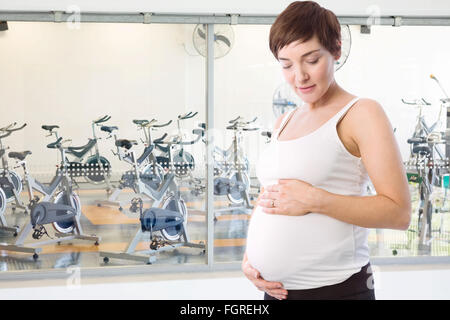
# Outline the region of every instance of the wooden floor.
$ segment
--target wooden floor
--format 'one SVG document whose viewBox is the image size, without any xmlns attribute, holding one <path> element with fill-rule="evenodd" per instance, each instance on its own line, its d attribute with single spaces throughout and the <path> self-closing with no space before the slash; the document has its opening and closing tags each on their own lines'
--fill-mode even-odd
<svg viewBox="0 0 450 320">
<path fill-rule="evenodd" d="M 86 218 L 94 225 L 101 225 L 134 224 L 139 224 L 139 219 L 137 214 L 126 214 L 116 209 L 112 209 L 108 207 L 100 207 L 93 205 L 84 205 L 83 208 L 83 213 Z M 206 212 L 199 210 L 194 210 L 190 209 L 188 215 L 188 222 L 206 222 Z M 217 221 L 244 220 L 250 220 L 250 214 L 226 214 L 224 215 L 217 216 Z M 186 204 L 189 206 L 189 202 Z"/>
</svg>

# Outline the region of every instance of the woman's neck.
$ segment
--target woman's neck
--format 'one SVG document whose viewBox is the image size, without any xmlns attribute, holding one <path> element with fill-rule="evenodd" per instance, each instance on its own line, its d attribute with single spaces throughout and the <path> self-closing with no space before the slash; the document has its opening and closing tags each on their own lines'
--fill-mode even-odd
<svg viewBox="0 0 450 320">
<path fill-rule="evenodd" d="M 347 93 L 335 82 L 337 81 L 333 80 L 327 91 L 325 93 L 320 99 L 312 103 L 309 103 L 309 105 L 308 109 L 311 111 L 317 110 L 323 107 L 331 104 L 334 100 L 341 95 Z"/>
</svg>

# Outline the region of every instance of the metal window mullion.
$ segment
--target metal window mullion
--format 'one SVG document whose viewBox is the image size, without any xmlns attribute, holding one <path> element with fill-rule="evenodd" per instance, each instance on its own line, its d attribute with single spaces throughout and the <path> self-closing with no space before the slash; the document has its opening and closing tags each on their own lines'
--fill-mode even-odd
<svg viewBox="0 0 450 320">
<path fill-rule="evenodd" d="M 165 14 L 145 12 L 139 13 L 110 13 L 88 12 L 81 12 L 80 18 L 80 22 L 91 23 L 145 23 L 168 24 L 233 24 L 248 25 L 271 25 L 275 20 L 277 15 L 251 15 L 229 14 Z M 372 20 L 376 20 L 376 25 L 396 25 L 396 19 L 401 18 L 401 25 L 422 26 L 450 26 L 450 17 L 446 16 L 383 16 L 379 17 L 369 16 L 340 16 L 339 14 L 338 19 L 341 24 L 358 25 L 370 25 Z M 73 15 L 73 13 L 60 11 L 52 12 L 26 12 L 0 11 L 0 21 L 61 22 L 68 21 Z"/>
<path fill-rule="evenodd" d="M 206 112 L 207 156 L 206 170 L 207 176 L 206 204 L 207 220 L 207 261 L 210 270 L 212 270 L 214 262 L 214 202 L 213 167 L 214 169 L 213 155 L 214 143 L 212 134 L 214 127 L 214 24 L 207 24 L 207 52 L 205 61 L 206 67 Z"/>
<path fill-rule="evenodd" d="M 351 17 L 339 16 L 338 19 L 339 23 L 343 25 L 370 25 L 374 23 L 376 23 L 376 25 L 388 25 L 393 26 L 395 22 L 395 18 L 393 17 Z"/>
</svg>

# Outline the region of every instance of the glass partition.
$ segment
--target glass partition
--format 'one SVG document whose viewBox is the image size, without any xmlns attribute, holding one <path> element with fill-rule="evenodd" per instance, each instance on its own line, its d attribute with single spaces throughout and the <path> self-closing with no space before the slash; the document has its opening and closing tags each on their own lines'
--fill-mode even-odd
<svg viewBox="0 0 450 320">
<path fill-rule="evenodd" d="M 226 25 L 215 25 L 215 34 L 221 34 L 230 39 L 228 52 L 215 57 L 215 108 L 214 112 L 215 138 L 215 150 L 214 154 L 215 162 L 214 182 L 215 190 L 215 241 L 216 245 L 214 258 L 216 262 L 241 262 L 245 248 L 247 231 L 251 213 L 260 190 L 259 182 L 255 174 L 255 165 L 261 150 L 270 139 L 262 133 L 271 129 L 274 119 L 272 108 L 273 89 L 281 82 L 278 65 L 268 49 L 268 37 L 270 26 Z M 221 50 L 219 44 L 216 40 L 216 49 Z"/>
<path fill-rule="evenodd" d="M 448 164 L 444 138 L 447 126 L 446 111 L 448 100 L 444 101 L 446 95 L 440 87 L 450 88 L 449 63 L 445 57 L 446 45 L 439 40 L 449 37 L 450 27 L 410 27 L 372 26 L 369 34 L 360 32 L 360 26 L 343 26 L 343 54 L 346 58 L 336 65 L 336 79 L 343 88 L 357 96 L 375 99 L 382 105 L 392 124 L 408 174 L 413 205 L 411 224 L 407 231 L 370 229 L 369 244 L 372 257 L 448 256 L 450 252 L 449 239 L 449 221 L 447 196 L 448 186 Z M 255 170 L 256 161 L 268 140 L 266 131 L 272 130 L 276 118 L 286 111 L 301 104 L 284 81 L 281 72 L 281 68 L 269 50 L 268 43 L 270 26 L 239 26 L 231 26 L 234 33 L 234 42 L 228 54 L 215 60 L 215 124 L 221 139 L 216 139 L 217 147 L 223 151 L 232 150 L 235 131 L 225 129 L 236 117 L 242 117 L 242 122 L 257 120 L 246 127 L 260 128 L 258 131 L 240 131 L 241 139 L 237 149 L 242 151 L 237 165 L 243 168 L 241 183 L 245 188 L 245 192 L 226 193 L 215 196 L 217 207 L 215 211 L 217 218 L 215 235 L 217 243 L 221 243 L 223 248 L 215 253 L 215 262 L 241 261 L 245 248 L 246 233 L 253 203 L 259 192 L 259 184 Z M 420 109 L 423 119 L 436 137 L 433 147 L 434 155 L 433 161 L 424 162 L 426 157 L 412 154 L 413 145 L 407 142 L 417 130 Z M 215 180 L 232 185 L 237 176 L 236 169 L 228 175 L 229 181 L 219 178 L 224 177 L 219 171 Z M 430 193 L 425 192 L 425 185 L 417 182 L 424 176 L 433 174 Z M 412 101 L 423 98 L 430 104 L 425 106 L 409 105 Z M 427 223 L 424 222 L 425 198 L 429 199 Z M 367 194 L 374 194 L 375 190 L 372 185 Z M 250 198 L 250 205 L 245 200 L 245 194 Z M 271 237 L 271 231 L 267 229 L 267 237 Z M 218 152 L 220 159 L 225 157 Z"/>
<path fill-rule="evenodd" d="M 67 24 L 10 22 L 8 30 L 0 33 L 0 64 L 1 128 L 11 125 L 4 132 L 25 126 L 2 139 L 3 153 L 3 183 L 18 177 L 21 186 L 9 189 L 2 214 L 1 259 L 3 271 L 62 268 L 72 265 L 83 267 L 100 267 L 154 264 L 165 265 L 207 264 L 205 245 L 207 238 L 204 196 L 195 190 L 202 190 L 205 176 L 203 130 L 200 124 L 205 122 L 205 103 L 204 58 L 192 54 L 192 34 L 187 25 L 99 24 Z M 10 155 L 25 150 L 26 154 Z"/>
<path fill-rule="evenodd" d="M 205 267 L 208 263 L 206 248 L 207 240 L 214 241 L 213 266 L 233 262 L 237 269 L 245 251 L 247 232 L 251 214 L 260 191 L 260 183 L 256 175 L 256 163 L 261 153 L 270 141 L 274 122 L 278 116 L 302 103 L 284 82 L 279 65 L 268 48 L 269 25 L 215 25 L 214 94 L 214 190 L 210 191 L 214 201 L 214 230 L 212 239 L 208 239 L 207 217 L 206 140 L 204 134 L 206 126 L 206 25 L 83 23 L 74 25 L 33 22 L 8 22 L 8 30 L 0 32 L 1 151 L 0 232 L 0 271 L 49 270 L 77 266 L 85 268 L 102 268 L 146 265 Z M 336 78 L 343 88 L 361 97 L 369 97 L 380 102 L 391 121 L 407 171 L 413 205 L 411 225 L 406 231 L 386 230 L 370 230 L 369 243 L 372 257 L 449 256 L 448 153 L 445 142 L 447 125 L 446 110 L 448 103 L 445 91 L 450 85 L 447 44 L 441 41 L 450 35 L 450 27 L 408 27 L 372 26 L 369 34 L 360 32 L 360 26 L 349 26 L 345 52 L 347 57 L 336 72 Z M 431 155 L 418 152 L 417 145 L 430 147 Z M 368 189 L 368 194 L 376 193 L 373 187 Z M 412 137 L 426 140 L 411 142 Z"/>
<path fill-rule="evenodd" d="M 449 46 L 441 41 L 450 35 L 450 28 L 439 26 L 403 26 L 399 28 L 384 26 L 372 26 L 370 34 L 362 34 L 359 27 L 352 26 L 352 47 L 347 63 L 335 75 L 344 88 L 349 88 L 358 95 L 375 99 L 382 105 L 391 122 L 404 161 L 411 192 L 412 206 L 411 224 L 406 231 L 388 230 L 371 230 L 369 241 L 372 257 L 383 257 L 449 256 L 450 252 L 449 215 L 449 209 L 447 200 L 448 184 L 448 149 L 446 145 L 446 132 L 449 125 L 446 115 L 448 104 L 446 93 L 450 87 L 449 61 L 444 56 Z M 422 152 L 424 147 L 430 149 L 431 153 Z M 413 138 L 421 140 L 415 142 Z"/>
</svg>

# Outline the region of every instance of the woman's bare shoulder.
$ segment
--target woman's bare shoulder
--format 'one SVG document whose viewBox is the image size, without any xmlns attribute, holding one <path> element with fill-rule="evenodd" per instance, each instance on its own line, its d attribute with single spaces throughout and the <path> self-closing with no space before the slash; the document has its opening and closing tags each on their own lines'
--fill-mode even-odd
<svg viewBox="0 0 450 320">
<path fill-rule="evenodd" d="M 355 104 L 349 111 L 347 117 L 346 117 L 349 122 L 353 122 L 355 125 L 359 124 L 360 126 L 364 126 L 364 124 L 371 120 L 375 117 L 380 118 L 386 118 L 385 112 L 381 104 L 374 99 L 366 98 L 360 98 Z"/>
<path fill-rule="evenodd" d="M 290 111 L 288 111 L 284 113 L 277 118 L 274 124 L 273 129 L 274 131 L 280 128 L 282 122 L 284 118 L 288 116 L 289 112 Z"/>
<path fill-rule="evenodd" d="M 351 108 L 358 112 L 367 112 L 369 111 L 374 112 L 379 111 L 383 111 L 383 108 L 379 102 L 373 99 L 367 98 L 360 98 L 354 105 L 358 107 L 356 108 Z"/>
<path fill-rule="evenodd" d="M 373 133 L 381 134 L 383 131 L 393 133 L 392 126 L 388 117 L 381 104 L 375 100 L 367 98 L 361 98 L 355 103 L 354 107 L 350 109 L 347 119 L 347 123 L 348 127 L 352 133 L 352 138 L 356 141 L 361 140 L 361 137 L 366 136 L 369 138 L 374 135 Z"/>
</svg>

